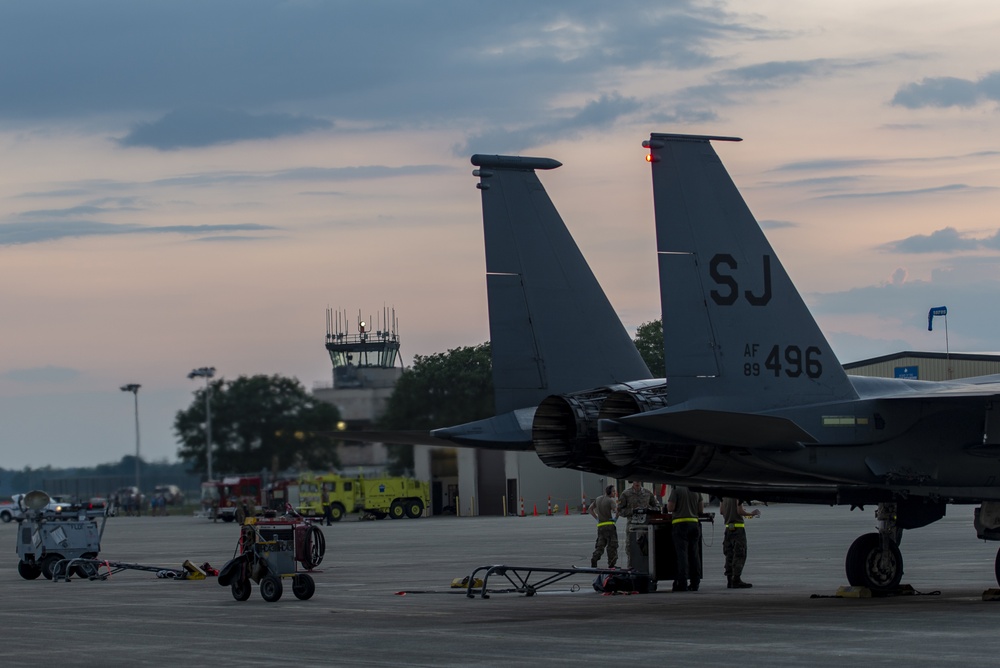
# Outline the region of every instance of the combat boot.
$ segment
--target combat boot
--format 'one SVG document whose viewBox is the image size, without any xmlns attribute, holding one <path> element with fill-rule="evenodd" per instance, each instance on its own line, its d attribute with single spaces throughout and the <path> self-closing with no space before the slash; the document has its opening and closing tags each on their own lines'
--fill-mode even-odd
<svg viewBox="0 0 1000 668">
<path fill-rule="evenodd" d="M 596 568 L 598 567 L 598 563 L 597 560 L 593 560 L 592 558 L 591 564 L 591 568 Z"/>
<path fill-rule="evenodd" d="M 730 588 L 741 589 L 752 588 L 753 584 L 742 581 L 739 577 L 733 579 Z"/>
</svg>

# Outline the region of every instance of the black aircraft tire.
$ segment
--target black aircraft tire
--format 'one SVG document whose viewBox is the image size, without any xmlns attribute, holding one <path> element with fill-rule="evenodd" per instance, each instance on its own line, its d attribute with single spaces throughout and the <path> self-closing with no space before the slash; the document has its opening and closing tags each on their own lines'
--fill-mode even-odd
<svg viewBox="0 0 1000 668">
<path fill-rule="evenodd" d="M 281 598 L 283 591 L 282 583 L 280 578 L 272 575 L 268 575 L 261 580 L 259 584 L 260 592 L 263 599 L 268 602 L 276 602 Z"/>
<path fill-rule="evenodd" d="M 875 592 L 884 592 L 893 590 L 900 584 L 903 573 L 903 560 L 899 547 L 889 541 L 887 553 L 882 555 L 882 542 L 878 533 L 869 533 L 861 536 L 853 542 L 847 553 L 845 568 L 849 584 L 853 586 L 863 586 Z"/>
<path fill-rule="evenodd" d="M 311 576 L 307 574 L 298 574 L 293 577 L 292 584 L 292 589 L 294 596 L 300 600 L 308 600 L 315 594 L 315 582 Z"/>
<path fill-rule="evenodd" d="M 18 563 L 17 569 L 19 574 L 23 579 L 30 580 L 37 579 L 42 573 L 41 569 L 38 565 L 21 560 Z"/>
</svg>

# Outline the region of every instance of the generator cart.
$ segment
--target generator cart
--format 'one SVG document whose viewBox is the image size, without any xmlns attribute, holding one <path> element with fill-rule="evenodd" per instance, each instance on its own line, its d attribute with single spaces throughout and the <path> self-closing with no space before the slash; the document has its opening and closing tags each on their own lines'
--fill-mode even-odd
<svg viewBox="0 0 1000 668">
<path fill-rule="evenodd" d="M 34 490 L 17 499 L 24 518 L 18 522 L 16 552 L 19 560 L 17 568 L 20 576 L 28 580 L 36 580 L 40 574 L 51 581 L 58 563 L 69 559 L 82 559 L 72 567 L 80 577 L 92 577 L 97 571 L 92 561 L 98 556 L 109 508 L 93 510 L 67 508 L 59 512 L 48 509 L 51 499 L 44 491 Z M 104 515 L 99 528 L 96 518 Z"/>
<path fill-rule="evenodd" d="M 266 518 L 246 517 L 242 523 L 235 556 L 219 572 L 218 581 L 221 586 L 229 586 L 235 601 L 246 601 L 251 595 L 251 582 L 257 583 L 264 601 L 273 602 L 279 600 L 283 592 L 282 579 L 291 579 L 293 596 L 301 600 L 309 600 L 315 592 L 314 570 L 322 561 L 325 551 L 325 539 L 322 530 L 300 517 Z"/>
</svg>

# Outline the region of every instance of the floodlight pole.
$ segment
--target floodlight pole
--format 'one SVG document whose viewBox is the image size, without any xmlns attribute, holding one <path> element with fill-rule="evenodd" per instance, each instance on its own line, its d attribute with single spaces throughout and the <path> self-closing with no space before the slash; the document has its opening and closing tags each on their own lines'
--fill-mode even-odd
<svg viewBox="0 0 1000 668">
<path fill-rule="evenodd" d="M 211 389 L 210 380 L 214 375 L 215 371 L 215 367 L 203 367 L 192 370 L 188 375 L 189 380 L 199 377 L 204 377 L 206 382 L 205 400 L 206 420 L 205 422 L 207 478 L 210 483 L 213 479 L 212 459 L 211 422 L 210 401 Z"/>
<path fill-rule="evenodd" d="M 140 490 L 140 433 L 138 403 L 138 391 L 142 385 L 133 383 L 121 386 L 120 390 L 124 392 L 130 392 L 134 394 L 135 435 L 136 448 L 135 457 L 135 486 L 138 494 Z"/>
</svg>

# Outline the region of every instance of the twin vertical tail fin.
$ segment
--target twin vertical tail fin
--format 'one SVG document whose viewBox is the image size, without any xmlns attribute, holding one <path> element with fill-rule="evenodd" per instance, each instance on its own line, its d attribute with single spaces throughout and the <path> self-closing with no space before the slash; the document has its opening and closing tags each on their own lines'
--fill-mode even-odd
<svg viewBox="0 0 1000 668">
<path fill-rule="evenodd" d="M 713 148 L 711 141 L 740 141 L 735 138 L 665 134 L 652 134 L 647 143 L 652 171 L 665 352 L 670 404 L 702 405 L 704 400 L 727 398 L 726 410 L 761 411 L 810 403 L 851 399 L 858 397 L 842 367 Z"/>
<path fill-rule="evenodd" d="M 650 373 L 534 171 L 558 168 L 561 164 L 553 159 L 475 154 L 472 159 L 482 196 L 486 256 L 488 303 L 497 413 L 535 405 L 550 394 L 570 392 L 626 381 L 648 379 Z"/>
</svg>

